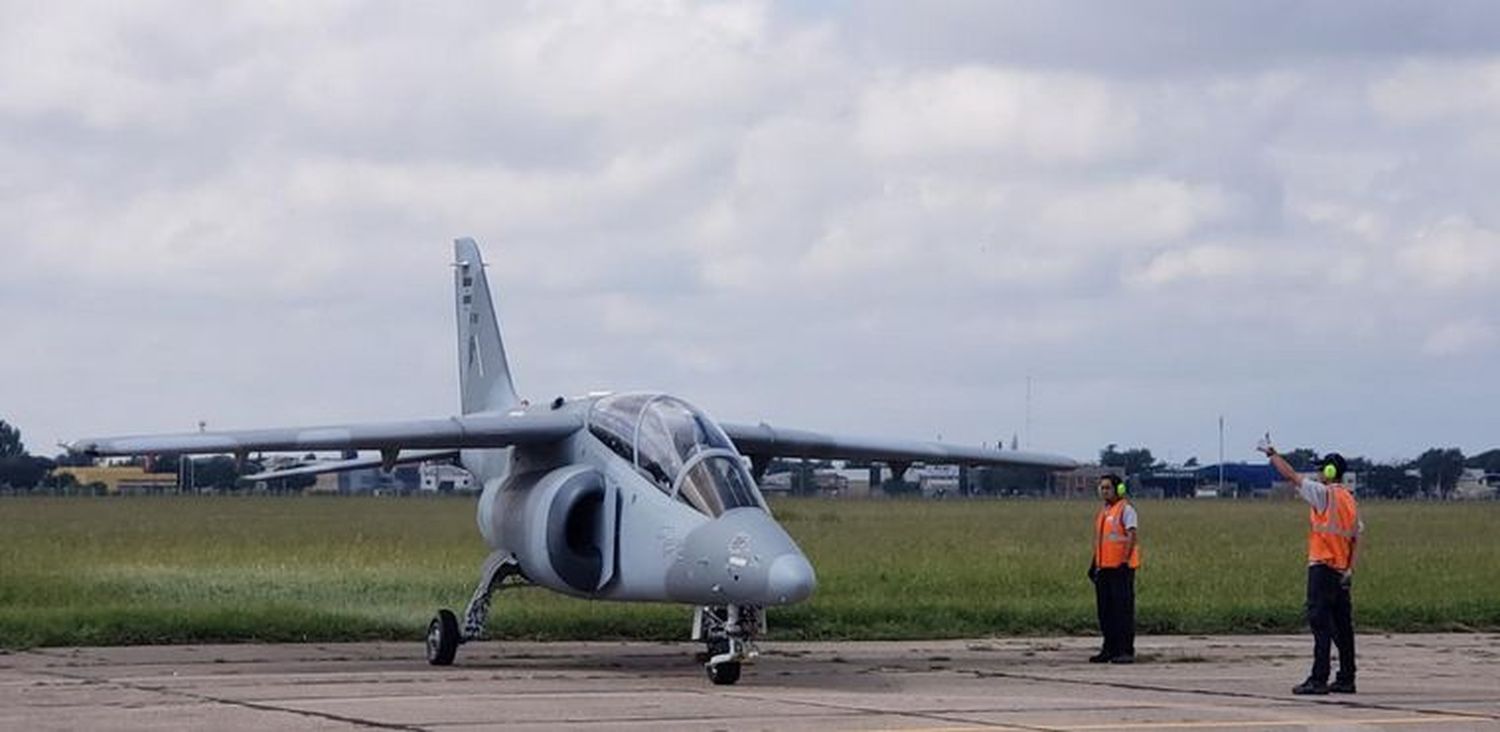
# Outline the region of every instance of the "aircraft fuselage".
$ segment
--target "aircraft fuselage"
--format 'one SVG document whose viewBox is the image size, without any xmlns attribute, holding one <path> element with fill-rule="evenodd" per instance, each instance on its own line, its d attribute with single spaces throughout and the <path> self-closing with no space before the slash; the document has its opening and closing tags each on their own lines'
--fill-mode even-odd
<svg viewBox="0 0 1500 732">
<path fill-rule="evenodd" d="M 816 585 L 812 567 L 795 543 L 771 515 L 737 453 L 725 454 L 714 434 L 718 429 L 705 415 L 666 395 L 621 395 L 617 397 L 592 397 L 525 407 L 521 411 L 578 411 L 589 425 L 567 439 L 543 446 L 462 451 L 461 462 L 484 485 L 475 518 L 489 548 L 515 556 L 528 580 L 569 595 L 598 599 L 681 602 L 697 605 L 782 605 L 806 600 Z M 600 399 L 625 408 L 612 416 L 635 417 L 630 444 L 624 445 L 601 424 Z M 702 464 L 709 460 L 730 477 L 716 480 Z M 748 488 L 749 494 L 729 495 Z"/>
</svg>

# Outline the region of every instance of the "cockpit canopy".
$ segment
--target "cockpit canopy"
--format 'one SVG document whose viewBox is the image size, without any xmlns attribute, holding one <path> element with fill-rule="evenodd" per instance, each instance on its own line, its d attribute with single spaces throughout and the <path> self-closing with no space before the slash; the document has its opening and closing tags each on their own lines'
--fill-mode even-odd
<svg viewBox="0 0 1500 732">
<path fill-rule="evenodd" d="M 591 433 L 665 492 L 711 516 L 717 516 L 732 508 L 764 505 L 741 457 L 723 431 L 706 415 L 682 400 L 661 394 L 633 393 L 602 397 L 593 404 L 587 422 Z"/>
</svg>

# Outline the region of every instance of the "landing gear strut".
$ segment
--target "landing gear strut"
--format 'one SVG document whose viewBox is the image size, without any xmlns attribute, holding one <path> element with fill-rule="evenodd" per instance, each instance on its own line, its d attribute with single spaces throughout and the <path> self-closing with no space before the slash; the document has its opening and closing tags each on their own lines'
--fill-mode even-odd
<svg viewBox="0 0 1500 732">
<path fill-rule="evenodd" d="M 465 610 L 463 624 L 461 630 L 454 612 L 448 609 L 440 609 L 429 624 L 426 642 L 426 656 L 429 664 L 437 666 L 451 665 L 460 644 L 477 639 L 482 635 L 494 592 L 500 589 L 504 581 L 511 576 L 521 576 L 520 565 L 513 555 L 507 552 L 493 552 L 486 560 L 481 572 L 481 578 Z"/>
<path fill-rule="evenodd" d="M 753 640 L 765 631 L 764 613 L 760 607 L 745 605 L 703 606 L 695 610 L 693 639 L 706 642 L 705 669 L 709 680 L 716 685 L 732 685 L 739 680 L 743 662 L 753 660 L 759 653 Z"/>
</svg>

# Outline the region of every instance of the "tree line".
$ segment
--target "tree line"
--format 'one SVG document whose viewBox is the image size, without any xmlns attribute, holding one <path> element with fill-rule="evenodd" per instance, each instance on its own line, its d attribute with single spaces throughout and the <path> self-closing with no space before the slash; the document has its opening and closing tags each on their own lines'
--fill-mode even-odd
<svg viewBox="0 0 1500 732">
<path fill-rule="evenodd" d="M 1500 474 L 1500 448 L 1491 449 L 1468 457 L 1457 447 L 1433 447 L 1424 451 L 1414 459 L 1381 463 L 1359 456 L 1346 456 L 1347 470 L 1359 476 L 1358 484 L 1360 493 L 1383 498 L 1412 498 L 1422 496 L 1446 498 L 1451 496 L 1465 469 L 1479 469 L 1490 475 Z M 1126 477 L 1166 468 L 1165 463 L 1156 459 L 1148 448 L 1119 449 L 1117 444 L 1109 444 L 1099 452 L 1100 465 L 1119 468 Z M 1321 454 L 1310 448 L 1301 447 L 1280 453 L 1298 472 L 1313 473 L 1318 469 Z M 1182 467 L 1192 469 L 1199 467 L 1198 459 L 1190 458 Z"/>
</svg>

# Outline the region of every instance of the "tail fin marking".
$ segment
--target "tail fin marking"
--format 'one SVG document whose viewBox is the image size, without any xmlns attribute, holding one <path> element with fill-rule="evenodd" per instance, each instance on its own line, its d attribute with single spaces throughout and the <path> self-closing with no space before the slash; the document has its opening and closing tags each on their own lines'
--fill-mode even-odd
<svg viewBox="0 0 1500 732">
<path fill-rule="evenodd" d="M 519 403 L 513 384 L 479 248 L 473 238 L 463 237 L 454 241 L 455 261 L 454 268 L 461 407 L 461 414 L 509 409 Z"/>
</svg>

